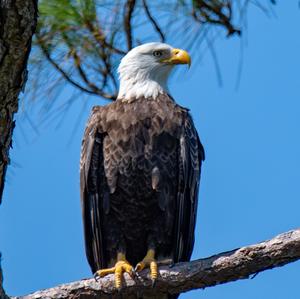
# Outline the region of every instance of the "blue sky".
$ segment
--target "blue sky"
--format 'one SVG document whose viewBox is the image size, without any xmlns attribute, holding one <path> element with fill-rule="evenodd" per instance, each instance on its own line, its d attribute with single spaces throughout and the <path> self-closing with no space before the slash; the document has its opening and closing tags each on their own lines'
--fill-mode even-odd
<svg viewBox="0 0 300 299">
<path fill-rule="evenodd" d="M 300 140 L 299 136 L 300 114 L 299 88 L 300 84 L 300 40 L 299 35 L 300 21 L 297 1 L 283 1 L 275 7 L 276 15 L 269 18 L 256 8 L 250 9 L 247 32 L 243 40 L 244 49 L 242 74 L 239 89 L 235 88 L 241 50 L 240 38 L 220 39 L 215 46 L 220 64 L 223 81 L 223 87 L 218 86 L 214 64 L 208 52 L 189 71 L 183 70 L 174 76 L 170 83 L 171 92 L 179 103 L 190 108 L 206 152 L 206 160 L 203 167 L 196 234 L 196 241 L 193 258 L 199 258 L 264 240 L 299 226 L 300 194 Z M 14 147 L 11 151 L 12 164 L 9 168 L 3 202 L 0 208 L 0 247 L 4 272 L 4 286 L 9 295 L 21 295 L 45 288 L 91 276 L 84 253 L 79 194 L 79 165 L 80 144 L 86 120 L 92 105 L 105 102 L 90 97 L 85 104 L 80 99 L 75 101 L 57 129 L 57 119 L 34 131 L 22 107 L 16 118 L 17 124 L 14 134 Z M 252 280 L 246 280 L 188 293 L 181 298 L 215 298 L 246 299 L 254 298 L 293 299 L 298 297 L 300 262 L 262 273 Z M 38 103 L 24 110 L 30 115 L 30 120 L 39 126 L 40 108 Z M 61 103 L 71 94 L 70 88 L 66 88 L 61 97 Z M 174 46 L 184 48 L 179 40 Z"/>
</svg>

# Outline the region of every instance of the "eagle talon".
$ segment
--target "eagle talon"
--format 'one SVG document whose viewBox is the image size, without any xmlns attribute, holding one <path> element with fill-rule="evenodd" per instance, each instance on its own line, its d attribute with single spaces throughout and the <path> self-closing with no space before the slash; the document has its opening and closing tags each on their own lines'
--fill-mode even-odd
<svg viewBox="0 0 300 299">
<path fill-rule="evenodd" d="M 156 284 L 157 279 L 156 281 L 156 279 L 152 279 L 152 282 L 151 287 L 154 288 Z"/>
<path fill-rule="evenodd" d="M 144 259 L 136 265 L 135 269 L 137 272 L 141 271 L 146 268 L 150 268 L 150 275 L 152 282 L 152 286 L 154 286 L 158 275 L 158 266 L 156 261 L 154 257 L 155 256 L 155 252 L 153 249 L 149 249 Z"/>
<path fill-rule="evenodd" d="M 136 277 L 137 273 L 135 268 L 132 267 L 131 275 L 129 272 L 129 274 L 132 278 Z"/>
<path fill-rule="evenodd" d="M 142 261 L 143 262 L 139 262 L 134 269 L 135 272 L 139 272 L 143 270 L 146 266 L 144 262 Z"/>
<path fill-rule="evenodd" d="M 118 291 L 120 291 L 122 287 L 122 276 L 124 272 L 128 273 L 132 278 L 133 274 L 133 268 L 129 263 L 128 261 L 124 260 L 119 260 L 115 265 L 115 266 L 111 268 L 103 269 L 97 271 L 94 276 L 100 278 L 105 276 L 109 274 L 114 274 L 115 278 L 115 286 Z"/>
</svg>

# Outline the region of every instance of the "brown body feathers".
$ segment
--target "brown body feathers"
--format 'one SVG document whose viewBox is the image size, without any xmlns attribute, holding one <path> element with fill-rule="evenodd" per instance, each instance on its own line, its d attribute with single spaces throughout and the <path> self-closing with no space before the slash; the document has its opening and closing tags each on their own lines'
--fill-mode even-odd
<svg viewBox="0 0 300 299">
<path fill-rule="evenodd" d="M 118 100 L 104 107 L 94 107 L 85 132 L 82 147 L 80 171 L 81 200 L 83 211 L 84 230 L 86 250 L 89 263 L 93 272 L 115 263 L 117 250 L 124 252 L 129 262 L 134 265 L 144 258 L 148 248 L 155 248 L 157 259 L 168 258 L 176 262 L 189 260 L 192 252 L 194 241 L 194 234 L 201 164 L 204 159 L 204 152 L 191 117 L 186 109 L 178 105 L 166 94 L 161 94 L 155 99 L 140 98 L 133 101 L 126 101 Z"/>
</svg>

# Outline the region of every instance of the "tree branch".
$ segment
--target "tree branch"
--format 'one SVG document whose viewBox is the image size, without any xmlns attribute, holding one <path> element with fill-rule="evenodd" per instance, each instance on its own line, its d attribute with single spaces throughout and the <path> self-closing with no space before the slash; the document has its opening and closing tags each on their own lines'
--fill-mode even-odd
<svg viewBox="0 0 300 299">
<path fill-rule="evenodd" d="M 232 6 L 231 1 L 226 2 L 217 2 L 211 1 L 197 0 L 193 2 L 194 10 L 192 15 L 194 16 L 195 20 L 200 21 L 201 18 L 204 23 L 208 23 L 222 26 L 226 28 L 228 32 L 228 36 L 235 34 L 241 35 L 241 30 L 234 27 L 232 20 Z M 198 12 L 200 15 L 200 20 L 197 14 Z M 227 10 L 227 14 L 223 11 Z"/>
<path fill-rule="evenodd" d="M 281 266 L 300 259 L 300 229 L 296 229 L 277 236 L 273 239 L 249 246 L 218 254 L 210 257 L 189 262 L 176 264 L 172 267 L 164 266 L 160 267 L 160 273 L 155 288 L 151 288 L 151 281 L 148 275 L 148 271 L 142 271 L 134 280 L 125 274 L 124 287 L 122 291 L 122 298 L 137 298 L 141 294 L 149 296 L 157 295 L 168 293 L 175 294 L 185 292 L 193 289 L 209 287 L 228 282 L 247 278 L 260 272 L 269 269 Z M 15 299 L 68 298 L 74 299 L 79 298 L 91 299 L 96 298 L 112 299 L 121 297 L 114 287 L 114 282 L 113 275 L 109 275 L 97 281 L 91 279 L 87 279 L 63 285 L 53 288 L 37 292 L 33 294 L 21 297 L 15 297 Z"/>
<path fill-rule="evenodd" d="M 147 3 L 146 0 L 143 0 L 143 5 L 147 16 L 149 20 L 150 21 L 157 32 L 159 34 L 161 42 L 165 42 L 165 36 L 163 32 L 156 21 L 151 14 Z"/>
<path fill-rule="evenodd" d="M 38 44 L 39 44 L 42 51 L 47 60 L 49 61 L 62 76 L 64 78 L 70 83 L 74 86 L 78 88 L 80 90 L 85 92 L 89 94 L 99 95 L 107 99 L 111 100 L 115 100 L 115 95 L 109 94 L 104 92 L 100 90 L 93 90 L 86 88 L 78 83 L 72 79 L 70 75 L 67 74 L 54 60 L 51 56 L 45 45 L 42 43 L 40 35 L 36 32 L 36 39 Z"/>
<path fill-rule="evenodd" d="M 102 48 L 106 48 L 110 49 L 113 53 L 116 53 L 121 55 L 125 55 L 126 53 L 126 52 L 122 50 L 115 47 L 114 46 L 113 44 L 107 42 L 105 36 L 103 32 L 98 25 L 98 27 L 95 27 L 93 23 L 90 20 L 86 19 L 85 22 L 86 26 L 93 36 L 96 41 Z"/>
<path fill-rule="evenodd" d="M 31 39 L 36 27 L 37 17 L 37 0 L 17 0 L 15 1 L 0 1 L 0 204 L 3 192 L 6 170 L 9 163 L 9 149 L 12 143 L 12 135 L 15 124 L 14 121 L 14 114 L 18 109 L 18 96 L 21 91 L 24 90 L 27 77 L 27 62 L 31 47 Z"/>
<path fill-rule="evenodd" d="M 127 0 L 126 5 L 125 3 L 124 21 L 124 28 L 126 36 L 127 41 L 127 45 L 128 51 L 132 48 L 132 29 L 131 24 L 132 16 L 136 2 L 135 0 Z"/>
</svg>

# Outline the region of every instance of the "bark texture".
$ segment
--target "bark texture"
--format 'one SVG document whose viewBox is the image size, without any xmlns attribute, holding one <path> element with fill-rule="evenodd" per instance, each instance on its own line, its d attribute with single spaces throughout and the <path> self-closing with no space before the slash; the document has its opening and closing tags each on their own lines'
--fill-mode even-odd
<svg viewBox="0 0 300 299">
<path fill-rule="evenodd" d="M 276 267 L 282 266 L 286 264 L 300 259 L 300 228 L 277 236 L 270 240 L 253 245 L 218 254 L 210 257 L 186 263 L 180 263 L 175 265 L 171 268 L 167 266 L 160 267 L 160 274 L 155 288 L 151 288 L 151 281 L 148 275 L 148 271 L 143 271 L 134 279 L 130 278 L 126 273 L 123 283 L 124 287 L 119 293 L 114 287 L 113 275 L 106 276 L 98 281 L 94 279 L 87 279 L 62 285 L 57 287 L 37 292 L 28 296 L 15 297 L 15 299 L 68 298 L 74 299 L 79 298 L 89 299 L 96 298 L 110 299 L 119 298 L 139 298 L 139 295 L 152 295 L 159 296 L 167 293 L 176 294 L 199 288 L 203 288 L 241 279 L 245 279 L 262 271 Z"/>
<path fill-rule="evenodd" d="M 36 27 L 37 17 L 37 0 L 0 0 L 0 204 L 2 197 L 6 170 L 9 163 L 9 149 L 12 143 L 12 136 L 14 125 L 13 117 L 18 108 L 18 95 L 24 88 L 27 76 L 27 62 L 31 47 L 31 39 Z"/>
</svg>

